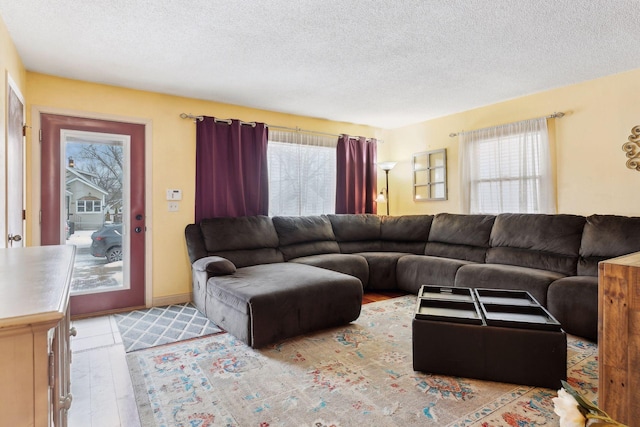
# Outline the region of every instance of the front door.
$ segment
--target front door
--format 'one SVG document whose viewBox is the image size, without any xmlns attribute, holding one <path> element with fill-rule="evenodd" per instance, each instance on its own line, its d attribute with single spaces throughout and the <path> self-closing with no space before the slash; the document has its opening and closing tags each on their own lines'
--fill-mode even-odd
<svg viewBox="0 0 640 427">
<path fill-rule="evenodd" d="M 144 161 L 145 125 L 48 114 L 41 114 L 42 149 L 41 192 L 41 241 L 42 245 L 72 244 L 77 246 L 76 259 L 71 288 L 71 315 L 88 314 L 144 306 L 145 239 L 145 174 Z"/>
<path fill-rule="evenodd" d="M 3 247 L 23 247 L 24 231 L 24 118 L 24 102 L 22 96 L 9 79 L 7 90 L 7 105 L 8 109 L 7 132 L 7 206 L 7 232 Z"/>
</svg>

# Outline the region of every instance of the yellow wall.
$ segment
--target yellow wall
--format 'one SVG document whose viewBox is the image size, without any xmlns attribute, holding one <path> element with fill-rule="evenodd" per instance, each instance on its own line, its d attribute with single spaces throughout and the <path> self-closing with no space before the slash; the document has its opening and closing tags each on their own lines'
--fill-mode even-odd
<svg viewBox="0 0 640 427">
<path fill-rule="evenodd" d="M 184 227 L 194 221 L 195 165 L 195 126 L 193 122 L 179 118 L 181 112 L 225 118 L 235 118 L 246 121 L 258 121 L 273 125 L 292 127 L 338 134 L 343 133 L 373 137 L 381 137 L 382 131 L 369 127 L 284 114 L 236 106 L 134 90 L 65 79 L 29 72 L 27 76 L 27 102 L 29 123 L 33 122 L 30 117 L 32 106 L 42 106 L 152 120 L 151 150 L 153 176 L 150 184 L 153 200 L 151 231 L 153 244 L 152 253 L 153 299 L 190 293 L 190 270 L 184 238 Z M 167 212 L 166 189 L 183 189 L 183 195 L 179 212 Z M 28 159 L 33 155 L 29 151 Z"/>
<path fill-rule="evenodd" d="M 0 91 L 3 101 L 3 112 L 6 101 L 6 75 L 7 71 L 25 97 L 26 95 L 25 91 L 26 81 L 26 71 L 13 42 L 1 17 L 0 18 L 0 69 L 2 72 L 2 87 Z M 4 113 L 1 118 L 4 130 L 5 117 Z"/>
<path fill-rule="evenodd" d="M 385 132 L 385 143 L 380 148 L 378 160 L 394 160 L 400 163 L 389 173 L 391 214 L 459 212 L 458 138 L 449 138 L 449 133 L 487 127 L 547 115 L 559 110 L 568 114 L 563 118 L 548 121 L 550 134 L 555 143 L 552 147 L 556 169 L 558 212 L 588 215 L 593 213 L 631 215 L 640 215 L 640 172 L 626 168 L 627 159 L 622 147 L 631 133 L 632 126 L 640 125 L 640 69 L 560 88 L 464 112 Z M 447 148 L 449 201 L 414 202 L 412 195 L 411 157 L 413 153 L 441 148 Z"/>
</svg>

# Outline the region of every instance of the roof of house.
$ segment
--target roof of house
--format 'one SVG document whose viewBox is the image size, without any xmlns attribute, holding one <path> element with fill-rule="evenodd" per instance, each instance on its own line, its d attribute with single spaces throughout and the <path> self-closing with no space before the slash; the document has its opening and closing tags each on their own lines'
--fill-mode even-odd
<svg viewBox="0 0 640 427">
<path fill-rule="evenodd" d="M 88 179 L 86 174 L 79 170 L 72 168 L 67 167 L 66 170 L 67 174 L 65 182 L 67 186 L 74 182 L 80 182 L 86 186 L 91 188 L 105 195 L 109 193 L 92 182 Z"/>
</svg>

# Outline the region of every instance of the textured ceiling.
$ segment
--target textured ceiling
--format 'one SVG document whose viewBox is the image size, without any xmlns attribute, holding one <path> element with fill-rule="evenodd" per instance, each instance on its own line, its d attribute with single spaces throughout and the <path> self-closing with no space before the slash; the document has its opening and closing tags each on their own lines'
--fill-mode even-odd
<svg viewBox="0 0 640 427">
<path fill-rule="evenodd" d="M 446 1 L 252 0 L 177 0 L 0 0 L 0 11 L 27 70 L 64 77 L 321 118 L 391 128 L 640 67 L 640 0 L 450 0 Z"/>
</svg>

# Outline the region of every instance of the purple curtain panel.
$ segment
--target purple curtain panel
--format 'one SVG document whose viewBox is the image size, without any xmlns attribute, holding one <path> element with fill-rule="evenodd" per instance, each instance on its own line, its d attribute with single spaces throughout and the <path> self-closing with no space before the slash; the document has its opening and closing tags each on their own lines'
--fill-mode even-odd
<svg viewBox="0 0 640 427">
<path fill-rule="evenodd" d="M 336 213 L 340 214 L 377 213 L 376 197 L 377 187 L 377 171 L 376 167 L 377 157 L 377 142 L 374 138 L 368 141 L 364 137 L 352 138 L 347 135 L 341 135 L 338 140 L 337 151 Z"/>
<path fill-rule="evenodd" d="M 195 222 L 198 223 L 203 219 L 215 217 L 233 217 L 259 215 L 268 215 L 268 177 L 267 154 L 268 128 L 262 123 L 258 123 L 254 126 L 242 125 L 239 120 L 232 120 L 231 124 L 224 122 L 216 122 L 213 117 L 206 117 L 196 123 L 196 175 Z"/>
</svg>

